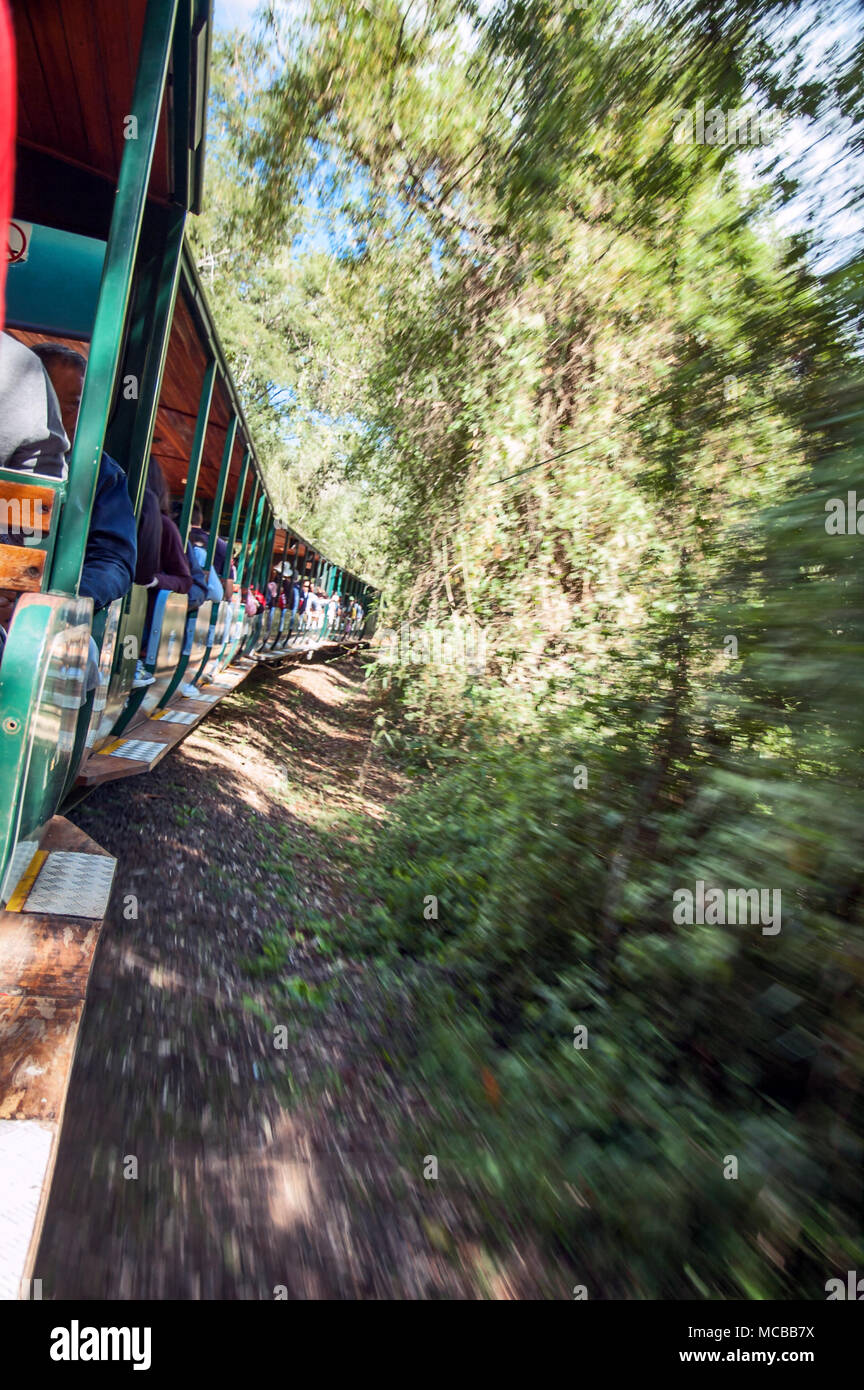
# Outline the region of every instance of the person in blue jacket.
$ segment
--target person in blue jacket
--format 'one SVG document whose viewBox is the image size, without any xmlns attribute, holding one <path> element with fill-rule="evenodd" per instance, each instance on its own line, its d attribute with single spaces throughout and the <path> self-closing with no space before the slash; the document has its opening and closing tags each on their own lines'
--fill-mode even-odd
<svg viewBox="0 0 864 1390">
<path fill-rule="evenodd" d="M 102 452 L 79 585 L 79 595 L 93 599 L 94 614 L 128 592 L 135 577 L 137 558 L 136 522 L 128 490 L 126 474 L 110 456 Z M 64 429 L 70 441 L 74 439 L 87 364 L 82 354 L 61 343 L 38 343 L 32 350 L 41 362 L 57 397 Z M 100 680 L 98 667 L 99 653 L 97 645 L 91 635 L 84 691 L 92 691 Z"/>
<path fill-rule="evenodd" d="M 137 556 L 136 522 L 128 491 L 126 476 L 119 464 L 103 451 L 101 458 L 79 589 L 80 595 L 93 598 L 95 612 L 128 592 L 135 577 Z M 32 350 L 41 361 L 51 381 L 59 403 L 64 430 L 71 441 L 74 437 L 87 363 L 82 354 L 62 344 L 49 342 L 36 344 Z"/>
</svg>

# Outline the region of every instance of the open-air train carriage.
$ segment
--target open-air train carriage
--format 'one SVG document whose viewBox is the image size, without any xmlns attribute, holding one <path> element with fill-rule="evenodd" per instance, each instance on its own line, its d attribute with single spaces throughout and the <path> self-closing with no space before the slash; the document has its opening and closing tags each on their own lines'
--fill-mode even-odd
<svg viewBox="0 0 864 1390">
<path fill-rule="evenodd" d="M 283 610 L 268 609 L 251 629 L 239 601 L 203 604 L 188 627 L 185 597 L 160 593 L 144 662 L 156 679 L 144 690 L 131 690 L 147 599 L 140 587 L 94 616 L 89 601 L 76 597 L 101 448 L 126 470 L 130 494 L 140 512 L 149 455 L 158 459 L 173 496 L 182 502 L 179 525 L 186 540 L 194 501 L 202 502 L 212 557 L 218 535 L 227 539 L 226 568 L 237 551 L 237 583 L 264 588 L 275 565 L 278 579 L 291 565 L 327 589 L 359 596 L 367 609 L 373 591 L 275 519 L 273 505 L 183 231 L 186 216 L 200 207 L 211 16 L 208 0 L 14 0 L 19 106 L 13 249 L 7 288 L 7 331 L 28 345 L 51 339 L 76 348 L 89 360 L 80 415 L 66 481 L 0 473 L 2 499 L 41 515 L 43 533 L 25 539 L 26 550 L 1 545 L 2 586 L 21 590 L 0 671 L 4 739 L 0 743 L 0 777 L 6 793 L 0 817 L 0 860 L 5 901 L 35 838 L 76 782 L 118 772 L 116 738 L 132 732 L 175 699 L 178 688 L 223 665 L 240 651 L 272 657 L 327 635 L 326 621 L 300 632 Z M 91 630 L 99 649 L 102 681 L 85 700 L 82 681 Z"/>
<path fill-rule="evenodd" d="M 17 59 L 16 177 L 7 280 L 6 332 L 27 345 L 60 341 L 88 359 L 80 412 L 66 477 L 44 477 L 0 467 L 0 501 L 6 517 L 0 540 L 0 587 L 17 597 L 0 665 L 0 934 L 0 1215 L 20 1213 L 20 1240 L 0 1256 L 0 1296 L 17 1296 L 17 1282 L 30 1268 L 95 944 L 111 885 L 115 862 L 57 813 L 81 789 L 150 767 L 260 660 L 271 661 L 347 634 L 299 623 L 275 605 L 250 620 L 239 594 L 297 570 L 327 590 L 357 595 L 367 613 L 375 592 L 285 525 L 280 525 L 184 233 L 186 217 L 201 207 L 212 14 L 209 0 L 11 0 Z M 136 515 L 140 515 L 150 455 L 157 459 L 179 510 L 178 525 L 185 543 L 196 500 L 209 533 L 206 568 L 213 563 L 217 537 L 227 540 L 222 580 L 236 564 L 235 594 L 189 613 L 187 597 L 166 591 L 156 596 L 148 644 L 142 645 L 148 594 L 138 585 L 98 613 L 78 591 L 102 450 L 123 468 Z M 153 679 L 144 688 L 132 688 L 139 656 Z M 94 690 L 86 675 L 93 640 L 100 673 Z M 24 543 L 6 544 L 16 518 Z M 182 697 L 194 684 L 198 700 Z"/>
</svg>

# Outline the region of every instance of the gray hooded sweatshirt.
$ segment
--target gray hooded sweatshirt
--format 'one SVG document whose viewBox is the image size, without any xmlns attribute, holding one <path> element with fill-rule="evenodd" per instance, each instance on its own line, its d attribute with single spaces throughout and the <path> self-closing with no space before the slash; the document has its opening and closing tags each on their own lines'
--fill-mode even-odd
<svg viewBox="0 0 864 1390">
<path fill-rule="evenodd" d="M 66 454 L 70 446 L 63 427 L 59 406 L 53 387 L 41 362 L 29 349 L 5 332 L 0 337 L 0 466 L 36 475 L 58 478 L 66 477 Z"/>
</svg>

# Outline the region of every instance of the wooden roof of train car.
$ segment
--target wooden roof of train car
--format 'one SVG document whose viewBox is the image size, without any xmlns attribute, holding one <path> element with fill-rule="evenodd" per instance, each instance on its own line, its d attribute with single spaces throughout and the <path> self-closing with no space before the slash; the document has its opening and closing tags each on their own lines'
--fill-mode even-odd
<svg viewBox="0 0 864 1390">
<path fill-rule="evenodd" d="M 124 120 L 131 106 L 148 0 L 11 0 L 18 59 L 18 116 L 15 211 L 16 217 L 104 241 L 107 237 L 124 145 Z M 232 454 L 225 505 L 234 499 L 247 446 L 265 492 L 269 494 L 194 264 L 187 247 L 163 376 L 152 447 L 174 495 L 182 495 L 208 352 L 213 352 L 219 362 L 199 475 L 198 496 L 214 498 L 230 414 L 237 413 L 240 423 Z M 182 205 L 193 213 L 201 210 L 212 17 L 212 0 L 179 0 L 175 47 L 159 123 L 148 202 Z M 19 323 L 13 331 L 26 342 L 55 339 L 88 353 L 87 340 L 43 332 L 33 323 Z M 323 552 L 288 526 L 309 558 L 323 557 Z M 281 555 L 284 527 L 277 531 L 274 555 Z M 246 486 L 247 498 L 254 482 L 251 471 Z"/>
<path fill-rule="evenodd" d="M 104 217 L 107 194 L 108 217 L 125 144 L 124 118 L 130 110 L 148 0 L 11 0 L 18 63 L 18 182 L 15 201 L 20 215 L 27 217 L 19 203 L 39 200 L 39 183 L 58 161 L 80 174 L 79 184 L 95 195 L 95 206 L 70 209 L 70 215 L 93 223 Z M 178 202 L 193 212 L 200 211 L 203 182 L 211 12 L 210 0 L 182 0 L 178 8 L 178 38 L 167 90 L 177 96 L 163 103 L 149 194 L 160 202 Z M 183 131 L 173 129 L 172 108 L 190 115 Z M 107 235 L 107 220 L 101 231 L 69 226 L 85 235 Z"/>
<path fill-rule="evenodd" d="M 124 122 L 132 102 L 148 0 L 12 0 L 18 69 L 15 216 L 103 242 L 107 237 L 125 141 Z M 201 288 L 187 255 L 185 275 L 178 294 L 158 408 L 152 448 L 174 495 L 182 495 L 208 351 L 215 350 L 225 374 L 217 373 L 199 477 L 199 496 L 214 497 L 231 413 L 238 413 L 241 423 L 233 449 L 226 497 L 233 500 L 239 480 L 248 433 Z M 163 102 L 148 193 L 148 203 L 177 204 L 199 212 L 202 194 L 211 21 L 211 0 L 180 0 L 169 78 Z M 88 355 L 88 339 L 42 331 L 42 324 L 14 323 L 14 334 L 26 342 L 58 340 Z"/>
</svg>

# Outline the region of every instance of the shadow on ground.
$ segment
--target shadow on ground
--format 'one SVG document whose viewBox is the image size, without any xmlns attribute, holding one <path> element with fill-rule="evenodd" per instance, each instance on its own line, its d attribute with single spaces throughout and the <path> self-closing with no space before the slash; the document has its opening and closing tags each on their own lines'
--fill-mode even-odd
<svg viewBox="0 0 864 1390">
<path fill-rule="evenodd" d="M 477 1297 L 479 1292 L 458 1261 L 429 1242 L 429 1215 L 448 1223 L 447 1199 L 423 1181 L 421 1154 L 414 1172 L 404 1171 L 394 1156 L 391 1118 L 412 1101 L 385 1069 L 366 1079 L 352 1067 L 352 1039 L 358 1023 L 349 1009 L 319 1025 L 287 1004 L 276 1017 L 254 967 L 267 945 L 301 927 L 283 968 L 314 980 L 323 968 L 301 930 L 309 912 L 334 910 L 351 885 L 334 881 L 326 833 L 344 811 L 380 818 L 401 787 L 397 776 L 369 755 L 373 714 L 357 663 L 344 659 L 253 676 L 152 773 L 98 789 L 74 814 L 75 822 L 119 859 L 114 892 L 94 968 L 68 1100 L 54 1183 L 35 1269 L 47 1298 L 113 1299 L 158 1298 L 272 1299 L 279 1288 L 290 1298 Z M 274 1050 L 274 1026 L 284 1023 L 292 1036 L 285 1051 Z M 361 964 L 339 962 L 343 972 L 363 971 Z M 326 1084 L 308 1090 L 313 1071 Z"/>
</svg>

